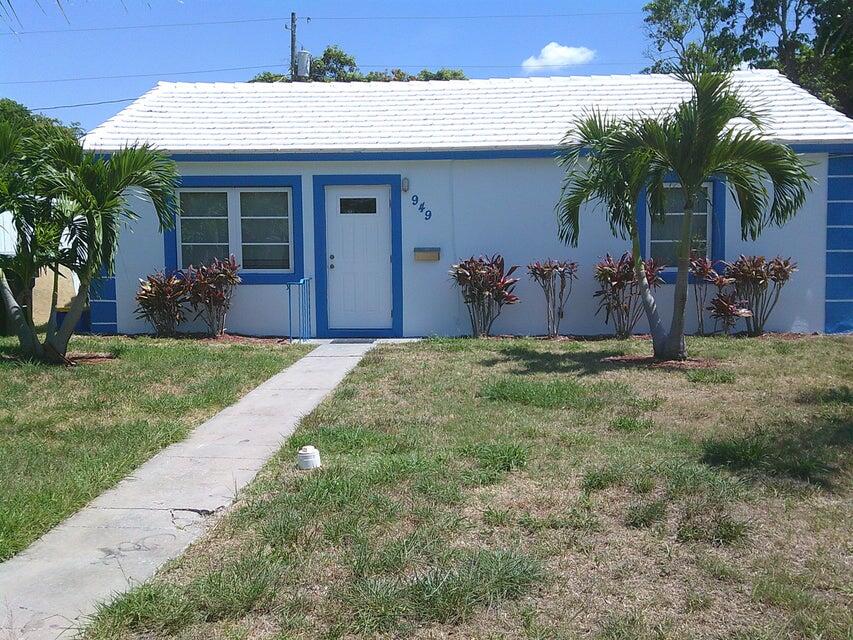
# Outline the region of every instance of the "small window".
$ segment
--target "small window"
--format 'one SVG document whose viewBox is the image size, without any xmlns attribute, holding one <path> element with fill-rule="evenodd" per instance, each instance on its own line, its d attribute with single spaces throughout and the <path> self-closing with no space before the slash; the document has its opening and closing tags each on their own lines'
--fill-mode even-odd
<svg viewBox="0 0 853 640">
<path fill-rule="evenodd" d="M 291 266 L 290 227 L 288 192 L 282 191 L 240 191 L 240 223 L 242 239 L 242 265 L 244 269 L 264 269 L 289 270 Z"/>
<path fill-rule="evenodd" d="M 227 192 L 192 192 L 179 193 L 182 267 L 205 264 L 216 258 L 227 258 L 229 254 L 228 203 Z"/>
<path fill-rule="evenodd" d="M 346 197 L 340 199 L 340 214 L 373 214 L 377 213 L 377 199 L 374 197 Z"/>
<path fill-rule="evenodd" d="M 665 219 L 661 222 L 652 221 L 650 227 L 650 254 L 653 259 L 670 267 L 676 266 L 684 211 L 684 197 L 680 186 L 666 187 L 664 207 Z M 709 244 L 710 213 L 712 209 L 710 202 L 710 186 L 705 184 L 700 191 L 691 220 L 691 248 L 696 254 L 708 256 Z"/>
</svg>

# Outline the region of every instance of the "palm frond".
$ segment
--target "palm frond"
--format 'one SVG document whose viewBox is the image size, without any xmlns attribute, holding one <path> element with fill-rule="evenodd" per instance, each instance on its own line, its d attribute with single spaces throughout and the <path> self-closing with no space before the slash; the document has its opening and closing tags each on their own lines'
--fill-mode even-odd
<svg viewBox="0 0 853 640">
<path fill-rule="evenodd" d="M 576 246 L 579 237 L 581 207 L 589 202 L 606 210 L 607 219 L 613 235 L 626 237 L 636 229 L 636 203 L 645 181 L 648 153 L 627 143 L 632 137 L 630 124 L 619 122 L 597 111 L 590 111 L 566 134 L 558 162 L 566 168 L 561 197 L 557 205 L 559 236 L 563 242 Z"/>
</svg>

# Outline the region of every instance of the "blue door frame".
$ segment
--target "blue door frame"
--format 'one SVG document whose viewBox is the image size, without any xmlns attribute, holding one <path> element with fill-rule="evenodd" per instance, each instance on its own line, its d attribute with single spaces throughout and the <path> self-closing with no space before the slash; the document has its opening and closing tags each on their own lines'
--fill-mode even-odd
<svg viewBox="0 0 853 640">
<path fill-rule="evenodd" d="M 348 174 L 346 175 L 317 175 L 313 177 L 314 207 L 316 296 L 317 318 L 317 336 L 323 338 L 348 337 L 403 337 L 402 320 L 403 306 L 402 283 L 402 232 L 401 209 L 401 176 L 397 174 Z M 392 327 L 387 329 L 341 328 L 330 329 L 328 325 L 328 310 L 326 252 L 326 186 L 371 185 L 390 186 L 391 195 L 390 210 L 391 214 L 392 312 Z"/>
</svg>

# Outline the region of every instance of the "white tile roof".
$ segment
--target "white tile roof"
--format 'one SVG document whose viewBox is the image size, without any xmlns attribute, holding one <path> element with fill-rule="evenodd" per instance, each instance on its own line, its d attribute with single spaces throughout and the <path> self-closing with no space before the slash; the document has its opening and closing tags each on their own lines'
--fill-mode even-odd
<svg viewBox="0 0 853 640">
<path fill-rule="evenodd" d="M 134 142 L 148 142 L 171 152 L 322 152 L 555 148 L 577 117 L 592 106 L 615 116 L 660 113 L 690 96 L 687 84 L 665 75 L 623 75 L 415 82 L 337 83 L 161 83 L 86 136 L 85 143 L 89 149 L 109 151 Z M 735 71 L 734 78 L 745 99 L 765 112 L 769 135 L 784 142 L 853 142 L 853 122 L 773 70 Z"/>
</svg>

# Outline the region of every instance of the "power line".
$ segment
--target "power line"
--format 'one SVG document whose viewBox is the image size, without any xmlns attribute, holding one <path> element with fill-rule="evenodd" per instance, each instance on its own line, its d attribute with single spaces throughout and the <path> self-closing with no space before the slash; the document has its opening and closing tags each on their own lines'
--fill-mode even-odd
<svg viewBox="0 0 853 640">
<path fill-rule="evenodd" d="M 147 73 L 97 76 L 85 76 L 45 79 L 29 80 L 0 81 L 0 85 L 24 85 L 50 83 L 125 79 L 213 73 L 265 69 L 286 67 L 285 63 L 270 63 L 270 64 L 236 67 L 190 70 Z M 419 64 L 385 65 L 372 64 L 364 65 L 359 64 L 358 68 L 373 69 L 390 69 L 394 68 L 409 69 L 433 68 L 438 65 Z M 613 66 L 646 64 L 644 62 L 632 61 L 606 61 L 604 62 L 591 62 L 572 65 L 577 67 L 594 66 Z M 448 65 L 454 68 L 471 69 L 499 69 L 518 68 L 519 64 L 497 65 L 454 65 Z M 543 69 L 554 68 L 564 68 L 568 65 L 542 65 L 537 68 Z"/>
<path fill-rule="evenodd" d="M 32 111 L 43 111 L 59 109 L 89 106 L 127 102 L 136 100 L 139 96 L 127 98 L 80 103 L 33 108 Z"/>
<path fill-rule="evenodd" d="M 533 19 L 549 19 L 603 16 L 636 15 L 636 11 L 621 11 L 620 10 L 555 14 L 504 14 L 482 15 L 436 16 L 324 16 L 300 18 L 306 21 L 395 21 L 406 20 L 410 21 L 467 20 Z M 278 22 L 287 22 L 290 16 L 275 16 L 277 17 L 254 18 L 208 21 L 186 22 L 133 25 L 120 25 L 100 27 L 85 27 L 65 29 L 50 29 L 13 31 L 0 33 L 0 36 L 13 36 L 114 31 L 121 31 L 143 29 L 172 28 Z"/>
<path fill-rule="evenodd" d="M 11 81 L 0 81 L 0 85 L 20 85 L 49 83 L 82 81 L 116 79 L 139 78 L 181 75 L 188 75 L 221 72 L 267 69 L 273 67 L 281 67 L 286 66 L 281 63 L 270 63 L 272 64 L 249 66 L 209 69 L 205 69 L 188 71 L 179 71 L 118 75 L 92 76 L 86 76 L 46 79 Z"/>
</svg>

